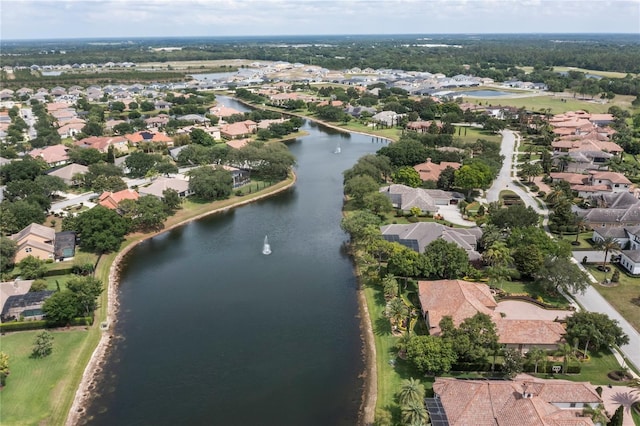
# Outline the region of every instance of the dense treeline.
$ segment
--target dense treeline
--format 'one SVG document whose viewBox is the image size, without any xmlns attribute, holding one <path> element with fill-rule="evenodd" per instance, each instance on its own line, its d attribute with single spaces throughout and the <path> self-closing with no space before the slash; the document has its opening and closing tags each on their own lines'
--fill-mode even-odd
<svg viewBox="0 0 640 426">
<path fill-rule="evenodd" d="M 450 35 L 430 36 L 428 43 L 454 45 L 462 47 L 427 47 L 419 36 L 365 36 L 346 39 L 339 37 L 292 37 L 281 41 L 293 44 L 306 43 L 293 49 L 278 46 L 273 40 L 249 38 L 240 40 L 224 39 L 173 39 L 172 43 L 179 43 L 184 49 L 177 51 L 155 51 L 147 48 L 169 42 L 161 39 L 109 45 L 98 45 L 79 42 L 51 42 L 45 55 L 42 44 L 16 43 L 3 43 L 3 65 L 21 66 L 52 64 L 121 62 L 204 60 L 242 58 L 261 60 L 283 60 L 286 52 L 286 60 L 338 69 L 354 67 L 389 68 L 417 71 L 441 72 L 450 75 L 467 72 L 466 63 L 476 70 L 494 70 L 495 78 L 515 66 L 533 66 L 540 68 L 555 66 L 570 66 L 591 69 L 635 73 L 640 73 L 640 43 L 630 35 L 570 35 L 488 35 L 476 37 Z"/>
</svg>

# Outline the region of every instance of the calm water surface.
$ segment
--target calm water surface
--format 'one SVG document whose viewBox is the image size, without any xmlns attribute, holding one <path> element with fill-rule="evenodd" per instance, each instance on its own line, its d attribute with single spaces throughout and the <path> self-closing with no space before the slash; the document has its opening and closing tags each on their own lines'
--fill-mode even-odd
<svg viewBox="0 0 640 426">
<path fill-rule="evenodd" d="M 352 265 L 342 247 L 347 238 L 340 228 L 342 197 L 342 171 L 352 166 L 360 156 L 374 152 L 383 145 L 369 136 L 341 134 L 308 122 L 304 128 L 310 135 L 292 142 L 289 147 L 297 159 L 298 182 L 292 189 L 271 198 L 183 226 L 139 245 L 125 260 L 119 291 L 121 305 L 114 348 L 109 354 L 104 377 L 83 422 L 94 425 L 355 425 L 362 392 L 360 374 L 363 370 L 355 280 Z M 264 257 L 261 253 L 264 236 L 268 235 L 273 254 Z M 240 105 L 226 98 L 223 103 L 240 110 Z M 332 153 L 339 144 L 342 153 Z"/>
</svg>

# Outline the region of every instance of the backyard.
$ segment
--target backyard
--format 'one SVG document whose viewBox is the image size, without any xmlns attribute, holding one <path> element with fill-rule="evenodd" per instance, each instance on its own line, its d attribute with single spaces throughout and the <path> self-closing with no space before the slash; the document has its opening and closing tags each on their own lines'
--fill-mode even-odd
<svg viewBox="0 0 640 426">
<path fill-rule="evenodd" d="M 616 265 L 612 265 L 612 268 L 616 268 L 620 269 L 620 277 L 618 285 L 610 287 L 594 284 L 593 286 L 636 330 L 640 330 L 640 278 L 632 277 L 628 275 Z M 594 266 L 590 265 L 587 270 L 601 283 L 604 279 L 604 273 L 600 271 Z M 606 277 L 611 278 L 611 272 Z"/>
</svg>

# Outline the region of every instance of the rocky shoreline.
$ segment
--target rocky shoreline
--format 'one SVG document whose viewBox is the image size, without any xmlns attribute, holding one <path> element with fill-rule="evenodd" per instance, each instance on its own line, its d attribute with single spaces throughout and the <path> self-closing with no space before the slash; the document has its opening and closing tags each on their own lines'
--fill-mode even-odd
<svg viewBox="0 0 640 426">
<path fill-rule="evenodd" d="M 117 320 L 117 316 L 119 304 L 117 294 L 117 286 L 119 282 L 120 265 L 126 254 L 140 243 L 161 234 L 207 216 L 222 212 L 266 198 L 291 188 L 296 183 L 296 176 L 293 172 L 293 179 L 286 185 L 255 197 L 244 200 L 233 205 L 215 209 L 186 219 L 160 231 L 149 234 L 130 244 L 117 254 L 110 267 L 107 290 L 107 307 L 106 322 L 109 328 L 103 332 L 100 340 L 86 366 L 65 423 L 68 426 L 74 426 L 79 424 L 81 418 L 85 413 L 88 403 L 93 396 L 92 392 L 95 388 L 100 378 L 105 359 L 114 337 L 113 326 Z"/>
</svg>

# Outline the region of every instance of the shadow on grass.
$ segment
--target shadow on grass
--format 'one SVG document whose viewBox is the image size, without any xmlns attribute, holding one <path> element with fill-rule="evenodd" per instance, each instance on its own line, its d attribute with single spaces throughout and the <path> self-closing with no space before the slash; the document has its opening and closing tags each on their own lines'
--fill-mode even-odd
<svg viewBox="0 0 640 426">
<path fill-rule="evenodd" d="M 379 336 L 384 336 L 391 335 L 392 331 L 391 328 L 391 324 L 388 318 L 382 317 L 375 319 L 374 329 L 374 333 Z"/>
</svg>

